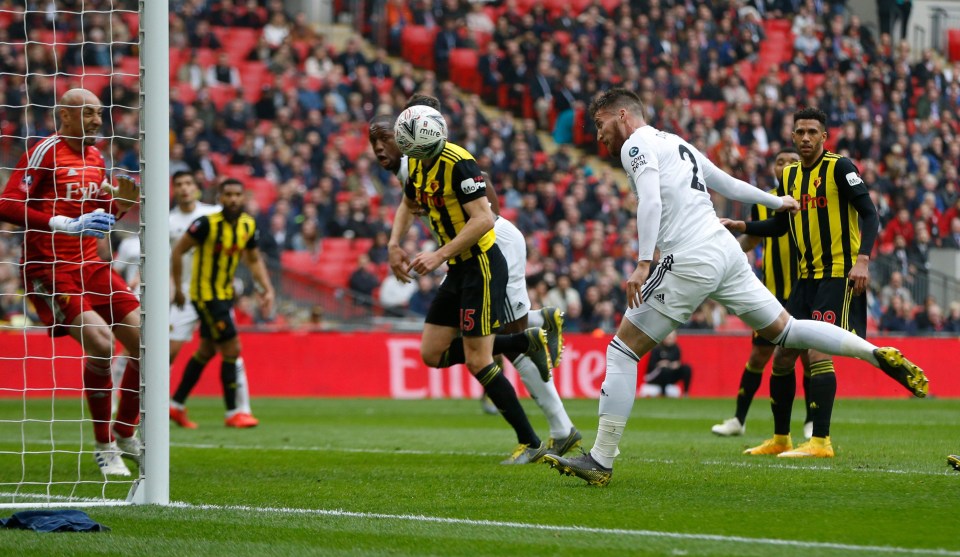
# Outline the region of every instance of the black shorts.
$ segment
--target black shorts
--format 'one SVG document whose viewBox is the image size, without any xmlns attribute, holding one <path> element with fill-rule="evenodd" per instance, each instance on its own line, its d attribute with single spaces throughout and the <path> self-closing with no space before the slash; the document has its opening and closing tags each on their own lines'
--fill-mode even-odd
<svg viewBox="0 0 960 557">
<path fill-rule="evenodd" d="M 449 270 L 427 312 L 426 323 L 459 329 L 463 336 L 485 336 L 496 333 L 500 329 L 503 312 L 503 306 L 506 302 L 507 264 L 499 248 L 495 244 L 486 253 L 472 257 L 460 263 L 449 266 Z"/>
<path fill-rule="evenodd" d="M 867 304 L 865 293 L 858 296 L 853 296 L 853 287 L 846 278 L 826 278 L 824 279 L 800 279 L 795 283 L 786 308 L 793 317 L 799 319 L 811 319 L 836 325 L 866 339 Z"/>
<path fill-rule="evenodd" d="M 237 333 L 233 316 L 234 301 L 212 300 L 204 302 L 192 302 L 198 314 L 200 325 L 200 335 L 202 339 L 208 339 L 218 343 L 228 341 L 236 337 Z"/>
</svg>

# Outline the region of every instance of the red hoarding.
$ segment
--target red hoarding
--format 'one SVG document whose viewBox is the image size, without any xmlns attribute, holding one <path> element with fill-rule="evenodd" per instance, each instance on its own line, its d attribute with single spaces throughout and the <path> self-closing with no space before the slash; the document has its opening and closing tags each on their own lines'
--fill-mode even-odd
<svg viewBox="0 0 960 557">
<path fill-rule="evenodd" d="M 418 335 L 377 333 L 287 332 L 283 333 L 242 333 L 242 351 L 253 396 L 380 397 L 403 399 L 479 397 L 481 389 L 462 366 L 441 370 L 428 368 L 420 362 Z M 68 338 L 51 339 L 43 334 L 0 334 L 0 397 L 19 397 L 26 387 L 30 396 L 48 396 L 52 388 L 63 390 L 60 396 L 76 395 L 81 387 L 81 353 L 78 343 Z M 691 397 L 734 397 L 750 348 L 749 336 L 680 334 L 679 341 L 684 360 L 693 367 Z M 562 364 L 553 373 L 558 390 L 564 398 L 597 398 L 604 375 L 606 347 L 610 337 L 568 333 Z M 942 397 L 960 397 L 960 375 L 954 372 L 952 364 L 960 354 L 960 338 L 872 338 L 875 344 L 896 346 L 926 371 L 931 383 L 930 394 Z M 835 360 L 841 397 L 902 397 L 910 394 L 869 364 L 841 357 Z M 219 395 L 219 359 L 212 360 L 194 392 L 198 395 Z M 171 380 L 175 387 L 195 343 L 187 344 L 171 371 Z M 507 375 L 525 393 L 514 369 L 507 364 Z M 766 380 L 760 394 L 766 394 Z"/>
</svg>

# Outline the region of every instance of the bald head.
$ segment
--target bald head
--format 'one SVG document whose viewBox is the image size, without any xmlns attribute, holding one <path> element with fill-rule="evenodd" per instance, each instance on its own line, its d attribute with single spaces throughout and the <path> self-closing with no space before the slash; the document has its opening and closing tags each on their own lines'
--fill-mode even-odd
<svg viewBox="0 0 960 557">
<path fill-rule="evenodd" d="M 87 89 L 75 88 L 64 93 L 59 102 L 58 114 L 61 121 L 59 131 L 60 135 L 64 137 L 70 145 L 79 150 L 83 146 L 92 145 L 97 141 L 102 122 L 102 107 L 99 98 Z"/>
<path fill-rule="evenodd" d="M 100 107 L 101 103 L 97 96 L 90 91 L 82 88 L 75 88 L 67 91 L 61 98 L 59 104 L 62 107 L 81 107 L 85 105 Z"/>
</svg>

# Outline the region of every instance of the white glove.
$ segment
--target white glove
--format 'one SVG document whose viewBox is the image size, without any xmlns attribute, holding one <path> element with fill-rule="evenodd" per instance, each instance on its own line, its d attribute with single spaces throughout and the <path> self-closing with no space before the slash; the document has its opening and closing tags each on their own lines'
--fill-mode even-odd
<svg viewBox="0 0 960 557">
<path fill-rule="evenodd" d="M 50 230 L 57 232 L 64 232 L 71 235 L 92 236 L 98 238 L 103 238 L 107 232 L 109 232 L 116 221 L 115 215 L 107 213 L 101 209 L 97 209 L 96 211 L 84 214 L 76 218 L 72 218 L 64 216 L 54 216 L 49 221 Z"/>
</svg>

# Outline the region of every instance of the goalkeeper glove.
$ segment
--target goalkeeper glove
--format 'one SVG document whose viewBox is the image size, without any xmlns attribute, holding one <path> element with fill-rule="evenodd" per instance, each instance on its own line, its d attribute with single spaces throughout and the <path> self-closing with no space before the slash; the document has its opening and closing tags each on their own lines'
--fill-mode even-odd
<svg viewBox="0 0 960 557">
<path fill-rule="evenodd" d="M 110 231 L 116 220 L 113 214 L 105 212 L 100 208 L 94 212 L 83 214 L 76 218 L 72 218 L 64 216 L 54 216 L 49 221 L 50 230 L 57 232 L 64 232 L 71 235 L 92 236 L 98 238 L 103 238 L 106 232 Z"/>
</svg>

